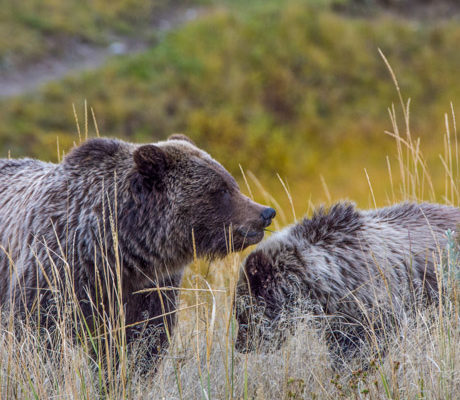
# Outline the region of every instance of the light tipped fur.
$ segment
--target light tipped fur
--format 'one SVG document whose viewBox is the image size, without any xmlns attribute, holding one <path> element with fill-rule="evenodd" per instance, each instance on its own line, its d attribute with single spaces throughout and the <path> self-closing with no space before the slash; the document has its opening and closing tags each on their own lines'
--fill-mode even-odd
<svg viewBox="0 0 460 400">
<path fill-rule="evenodd" d="M 273 235 L 248 256 L 241 271 L 236 294 L 236 313 L 239 324 L 237 348 L 245 353 L 260 347 L 264 349 L 276 349 L 282 344 L 288 331 L 294 329 L 296 320 L 309 315 L 319 316 L 324 323 L 329 344 L 334 353 L 346 358 L 350 357 L 360 349 L 361 344 L 381 333 L 409 309 L 432 302 L 438 296 L 438 284 L 436 266 L 440 263 L 446 243 L 446 233 L 448 229 L 455 230 L 460 221 L 460 212 L 458 208 L 426 203 L 404 203 L 389 207 L 367 211 L 358 210 L 352 203 L 337 203 L 327 210 L 323 208 L 317 210 L 314 215 Z"/>
<path fill-rule="evenodd" d="M 52 313 L 64 292 L 73 293 L 86 329 L 95 334 L 98 317 L 106 321 L 106 315 L 122 315 L 127 326 L 126 339 L 128 344 L 141 334 L 153 340 L 148 352 L 153 358 L 167 347 L 175 323 L 178 293 L 184 269 L 196 255 L 211 258 L 224 256 L 233 250 L 240 250 L 261 240 L 268 222 L 260 214 L 267 208 L 252 201 L 241 193 L 235 180 L 221 165 L 183 135 L 174 135 L 171 139 L 158 143 L 139 145 L 111 139 L 92 139 L 74 148 L 59 165 L 29 159 L 0 161 L 0 303 L 22 313 L 41 307 L 41 316 L 47 315 L 46 325 L 52 324 Z M 228 236 L 233 230 L 233 247 L 229 246 Z M 105 331 L 115 330 L 113 320 Z"/>
</svg>

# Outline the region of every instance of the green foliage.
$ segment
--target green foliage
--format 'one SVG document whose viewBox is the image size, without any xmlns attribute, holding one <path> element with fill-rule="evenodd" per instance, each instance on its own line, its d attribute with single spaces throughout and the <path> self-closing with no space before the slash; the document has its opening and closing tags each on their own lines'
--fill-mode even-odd
<svg viewBox="0 0 460 400">
<path fill-rule="evenodd" d="M 155 141 L 178 131 L 189 134 L 197 144 L 207 149 L 234 174 L 239 174 L 239 164 L 280 189 L 275 173 L 289 177 L 289 184 L 304 182 L 295 189 L 306 204 L 306 191 L 321 187 L 317 177 L 322 173 L 333 190 L 332 197 L 350 196 L 360 201 L 368 198 L 369 188 L 362 168 L 367 167 L 371 179 L 380 183 L 387 177 L 385 155 L 392 152 L 393 141 L 382 132 L 392 127 L 385 109 L 398 99 L 388 72 L 376 49 L 381 48 L 397 72 L 403 92 L 412 96 L 412 129 L 415 136 L 421 136 L 429 151 L 428 158 L 436 158 L 442 149 L 443 113 L 450 110 L 450 101 L 459 102 L 458 73 L 460 65 L 460 53 L 452 51 L 460 41 L 460 28 L 455 22 L 441 22 L 432 25 L 382 16 L 366 19 L 337 14 L 317 2 L 295 1 L 271 1 L 222 8 L 168 35 L 146 53 L 130 58 L 120 58 L 100 70 L 52 84 L 32 96 L 5 101 L 1 105 L 0 145 L 3 157 L 10 148 L 13 156 L 30 155 L 56 160 L 56 137 L 59 136 L 60 148 L 66 150 L 77 137 L 71 104 L 75 102 L 81 120 L 83 99 L 94 108 L 101 134 L 136 141 Z M 384 198 L 386 188 L 374 188 L 377 198 Z"/>
<path fill-rule="evenodd" d="M 46 55 L 50 56 L 63 50 L 69 41 L 99 42 L 105 40 L 109 34 L 139 34 L 152 25 L 155 17 L 171 7 L 184 6 L 200 2 L 189 0 L 153 0 L 148 1 L 142 0 L 69 0 L 29 0 L 25 1 L 3 0 L 0 3 L 0 67 L 28 63 Z"/>
</svg>

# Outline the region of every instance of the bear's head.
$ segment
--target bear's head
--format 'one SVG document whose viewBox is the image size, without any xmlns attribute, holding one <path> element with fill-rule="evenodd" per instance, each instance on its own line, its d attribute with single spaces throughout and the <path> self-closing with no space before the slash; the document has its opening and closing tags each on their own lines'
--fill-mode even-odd
<svg viewBox="0 0 460 400">
<path fill-rule="evenodd" d="M 195 145 L 187 136 L 175 134 L 166 141 L 139 146 L 133 151 L 134 169 L 131 178 L 131 190 L 136 201 L 143 204 L 155 204 L 156 210 L 160 207 L 166 221 L 161 222 L 168 227 L 163 227 L 165 239 L 177 240 L 180 236 L 183 245 L 192 248 L 196 255 L 213 258 L 227 255 L 230 251 L 239 251 L 262 240 L 265 228 L 269 226 L 276 213 L 274 209 L 258 204 L 242 194 L 234 178 L 226 171 L 224 167 Z"/>
<path fill-rule="evenodd" d="M 247 257 L 241 270 L 235 297 L 235 314 L 239 325 L 236 349 L 241 352 L 249 352 L 258 349 L 264 351 L 278 349 L 295 327 L 295 323 L 305 299 L 303 283 L 302 276 L 305 270 L 304 264 L 295 244 L 285 241 L 285 231 L 272 236 Z"/>
</svg>

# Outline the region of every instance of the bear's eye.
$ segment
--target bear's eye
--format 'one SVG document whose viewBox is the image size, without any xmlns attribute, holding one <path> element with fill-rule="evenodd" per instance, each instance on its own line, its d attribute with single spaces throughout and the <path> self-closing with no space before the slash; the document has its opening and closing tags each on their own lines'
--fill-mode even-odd
<svg viewBox="0 0 460 400">
<path fill-rule="evenodd" d="M 217 189 L 212 192 L 212 196 L 217 203 L 221 205 L 226 204 L 230 201 L 230 192 L 228 188 L 222 187 L 218 189 Z"/>
<path fill-rule="evenodd" d="M 213 192 L 214 195 L 223 196 L 228 195 L 230 192 L 228 188 L 224 187 L 219 189 L 218 189 Z"/>
</svg>

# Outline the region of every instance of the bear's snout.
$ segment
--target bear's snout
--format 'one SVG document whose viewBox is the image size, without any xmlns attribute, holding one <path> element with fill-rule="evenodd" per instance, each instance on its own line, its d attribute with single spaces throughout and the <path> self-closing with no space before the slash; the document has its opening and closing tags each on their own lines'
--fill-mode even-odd
<svg viewBox="0 0 460 400">
<path fill-rule="evenodd" d="M 261 213 L 261 217 L 263 221 L 263 224 L 264 228 L 269 226 L 271 224 L 272 220 L 276 215 L 276 210 L 270 207 L 266 207 Z"/>
</svg>

